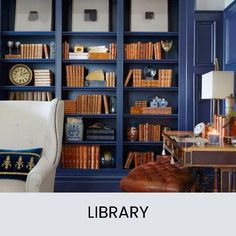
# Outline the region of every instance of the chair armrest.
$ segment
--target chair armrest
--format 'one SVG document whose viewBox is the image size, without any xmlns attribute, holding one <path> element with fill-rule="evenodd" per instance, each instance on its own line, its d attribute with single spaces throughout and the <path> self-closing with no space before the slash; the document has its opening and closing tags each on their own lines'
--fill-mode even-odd
<svg viewBox="0 0 236 236">
<path fill-rule="evenodd" d="M 29 173 L 26 180 L 26 192 L 40 192 L 40 187 L 44 182 L 49 175 L 54 171 L 52 170 L 56 167 L 50 161 L 43 156 L 42 156 L 39 161 L 35 166 Z"/>
</svg>

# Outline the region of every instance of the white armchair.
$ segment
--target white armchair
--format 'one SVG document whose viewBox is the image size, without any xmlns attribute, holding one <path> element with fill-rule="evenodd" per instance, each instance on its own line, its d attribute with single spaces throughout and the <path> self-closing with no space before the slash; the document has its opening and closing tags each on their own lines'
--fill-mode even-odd
<svg viewBox="0 0 236 236">
<path fill-rule="evenodd" d="M 26 101 L 0 101 L 0 149 L 20 150 L 25 149 L 30 149 L 38 147 L 42 147 L 43 149 L 42 155 L 39 161 L 29 173 L 27 177 L 26 181 L 11 179 L 0 179 L 0 192 L 50 192 L 54 191 L 54 186 L 56 169 L 59 162 L 61 152 L 63 128 L 64 107 L 63 100 L 55 99 L 50 102 Z"/>
</svg>

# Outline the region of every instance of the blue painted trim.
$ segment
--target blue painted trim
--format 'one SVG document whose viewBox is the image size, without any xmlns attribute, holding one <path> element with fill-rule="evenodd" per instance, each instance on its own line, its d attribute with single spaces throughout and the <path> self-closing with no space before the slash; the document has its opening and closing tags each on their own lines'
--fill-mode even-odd
<svg viewBox="0 0 236 236">
<path fill-rule="evenodd" d="M 75 60 L 70 60 L 72 59 L 68 60 L 64 59 L 61 61 L 65 64 L 83 63 L 84 64 L 114 64 L 118 61 L 116 60 L 89 60 L 91 59 L 83 60 L 82 59 L 80 60 L 81 59 Z"/>
<path fill-rule="evenodd" d="M 34 31 L 36 32 L 29 31 L 31 32 L 25 31 L 2 31 L 2 36 L 55 36 L 55 31 Z"/>
<path fill-rule="evenodd" d="M 61 88 L 62 84 L 62 60 L 61 62 L 62 56 L 62 36 L 61 38 L 62 32 L 62 6 L 63 8 L 62 0 L 59 0 L 55 1 L 55 30 L 56 34 L 55 43 L 55 80 L 56 92 L 55 94 L 57 98 L 62 98 L 62 92 Z"/>
<path fill-rule="evenodd" d="M 91 169 L 85 169 L 67 168 L 57 168 L 57 178 L 64 177 L 71 177 L 75 179 L 78 177 L 92 178 L 96 179 L 105 178 L 108 180 L 112 177 L 120 177 L 120 175 L 128 174 L 127 173 L 131 170 L 127 169 L 123 169 L 118 171 L 117 172 L 115 168 L 109 168 Z"/>
<path fill-rule="evenodd" d="M 123 124 L 123 107 L 124 103 L 123 98 L 123 80 L 124 70 L 123 66 L 124 50 L 123 46 L 124 44 L 124 1 L 126 0 L 121 0 L 117 1 L 117 22 L 116 20 L 117 28 L 117 107 L 118 107 L 117 111 L 116 130 L 117 130 L 116 135 L 117 142 L 116 151 L 116 168 L 119 169 L 123 169 L 123 129 L 124 131 Z"/>
<path fill-rule="evenodd" d="M 53 59 L 1 59 L 1 62 L 6 63 L 46 63 L 44 64 L 49 63 L 55 63 L 55 60 Z"/>
<path fill-rule="evenodd" d="M 222 13 L 222 11 L 220 10 L 196 10 L 193 12 L 198 13 L 202 13 L 206 14 L 207 12 L 207 14 L 218 13 Z"/>
<path fill-rule="evenodd" d="M 193 0 L 191 1 L 187 1 L 186 31 L 187 33 L 187 42 L 192 42 L 187 46 L 186 51 L 186 60 L 185 60 L 188 64 L 186 68 L 185 87 L 185 116 L 185 125 L 184 130 L 193 130 L 194 125 L 193 124 L 193 114 L 194 110 L 193 103 L 193 56 L 193 50 L 194 34 L 194 2 Z"/>
<path fill-rule="evenodd" d="M 187 51 L 188 43 L 186 42 L 192 42 L 188 40 L 187 33 L 187 28 L 189 19 L 187 18 L 189 13 L 190 15 L 192 11 L 192 9 L 188 5 L 189 1 L 187 0 L 179 0 L 179 36 L 180 34 L 179 41 L 179 74 L 178 79 L 179 77 L 178 85 L 179 89 L 178 100 L 178 110 L 179 114 L 178 127 L 179 130 L 187 130 L 187 99 L 186 95 L 187 85 L 186 86 L 187 80 Z"/>
<path fill-rule="evenodd" d="M 97 118 L 112 119 L 116 119 L 116 114 L 65 114 L 65 117 L 75 117 L 90 118 Z"/>
<path fill-rule="evenodd" d="M 84 144 L 88 145 L 86 144 L 91 145 L 95 144 L 102 145 L 116 145 L 116 141 L 63 141 L 64 144 L 79 144 L 84 145 Z"/>
<path fill-rule="evenodd" d="M 108 91 L 115 92 L 116 90 L 116 88 L 104 87 L 71 87 L 63 86 L 62 89 L 64 91 L 78 91 L 76 90 L 81 91 Z"/>
<path fill-rule="evenodd" d="M 126 87 L 125 86 L 124 91 L 150 91 L 163 92 L 161 91 L 166 92 L 178 92 L 178 87 Z"/>
<path fill-rule="evenodd" d="M 207 21 L 195 21 L 195 26 L 194 30 L 195 34 L 194 41 L 195 48 L 194 53 L 194 66 L 198 66 L 197 67 L 201 66 L 205 67 L 209 67 L 209 63 L 211 63 L 213 66 L 214 64 L 214 60 L 216 56 L 216 22 L 211 20 Z M 202 25 L 211 27 L 211 32 L 210 30 L 211 36 L 210 38 L 211 42 L 211 61 L 208 63 L 202 63 L 198 62 L 197 57 L 198 59 L 198 55 L 201 51 L 201 48 L 197 46 L 201 46 L 196 43 L 196 39 L 198 38 L 199 32 L 198 30 L 201 25 L 202 27 Z"/>
<path fill-rule="evenodd" d="M 126 60 L 128 59 L 124 60 L 124 63 L 135 64 L 177 64 L 180 62 L 177 60 L 169 60 L 165 59 L 161 60 L 144 60 L 140 59 L 132 60 Z"/>
<path fill-rule="evenodd" d="M 53 91 L 55 90 L 55 86 L 39 86 L 41 87 L 37 86 L 0 86 L 0 90 L 13 91 Z"/>
<path fill-rule="evenodd" d="M 2 38 L 1 38 L 0 39 L 0 58 L 2 58 Z M 0 32 L 2 32 L 2 17 L 3 17 L 1 13 L 0 20 Z M 2 12 L 2 1 L 0 0 L 0 12 Z M 2 63 L 0 63 L 0 70 L 2 73 Z M 3 99 L 2 95 L 0 93 L 0 99 Z M 0 34 L 0 38 L 1 36 Z"/>
<path fill-rule="evenodd" d="M 230 6 L 226 8 L 223 14 L 223 43 L 224 47 L 223 49 L 224 53 L 223 57 L 224 65 L 224 70 L 231 70 L 236 71 L 236 61 L 235 59 L 230 61 L 229 59 L 228 61 L 228 54 L 233 51 L 230 49 L 229 40 L 231 36 L 230 33 L 232 34 L 232 37 L 234 37 L 236 31 L 235 30 L 235 26 L 234 28 L 232 27 L 230 28 L 231 32 L 229 32 L 229 24 L 233 16 L 235 20 L 236 10 L 236 1 L 234 1 Z"/>
<path fill-rule="evenodd" d="M 176 119 L 180 116 L 178 114 L 166 115 L 148 115 L 142 114 L 138 115 L 128 114 L 124 114 L 124 118 L 131 118 L 135 119 L 134 118 L 136 119 L 143 118 L 141 119 L 146 118 L 162 119 Z"/>
<path fill-rule="evenodd" d="M 163 142 L 132 142 L 124 141 L 124 145 L 129 146 L 147 146 L 145 145 L 150 146 L 162 146 L 163 144 Z"/>
<path fill-rule="evenodd" d="M 194 65 L 189 64 L 190 71 L 192 72 L 192 78 L 193 84 L 192 93 L 193 103 L 192 107 L 194 107 L 193 112 L 193 126 L 200 122 L 205 121 L 210 121 L 210 117 L 209 112 L 210 108 L 211 107 L 207 108 L 207 104 L 200 100 L 198 100 L 199 96 L 198 92 L 201 88 L 197 86 L 202 74 L 206 73 L 214 69 L 214 58 L 218 57 L 219 61 L 221 67 L 222 63 L 222 34 L 223 36 L 222 29 L 222 12 L 216 11 L 204 12 L 206 11 L 200 12 L 196 11 L 194 15 L 194 22 L 193 20 L 194 28 L 194 41 L 193 50 Z M 199 38 L 204 38 L 204 36 L 206 40 L 211 41 L 211 48 L 210 55 L 208 55 L 208 52 L 201 51 L 201 45 L 198 45 L 197 40 Z M 203 33 L 199 31 L 198 32 L 199 28 L 197 26 L 200 24 L 204 24 L 209 25 L 209 37 Z M 208 60 L 208 62 L 201 61 L 196 59 L 199 58 L 204 59 L 204 55 Z M 205 114 L 204 120 L 202 120 L 201 113 Z M 201 57 L 197 54 L 201 52 Z M 198 38 L 198 34 L 200 34 Z"/>
<path fill-rule="evenodd" d="M 177 37 L 179 36 L 179 33 L 177 32 L 131 32 L 128 31 L 124 32 L 124 35 L 127 36 L 151 36 L 170 37 L 170 36 Z"/>
<path fill-rule="evenodd" d="M 115 32 L 79 32 L 63 31 L 62 34 L 64 36 L 84 36 L 82 37 L 87 36 L 92 36 L 97 38 L 98 37 L 116 37 L 117 35 L 117 33 Z"/>
</svg>

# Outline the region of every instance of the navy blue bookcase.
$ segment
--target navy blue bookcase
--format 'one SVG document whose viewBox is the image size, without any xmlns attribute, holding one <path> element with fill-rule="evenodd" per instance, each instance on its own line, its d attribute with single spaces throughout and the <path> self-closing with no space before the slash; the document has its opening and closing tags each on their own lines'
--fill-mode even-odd
<svg viewBox="0 0 236 236">
<path fill-rule="evenodd" d="M 14 32 L 14 0 L 0 0 L 1 16 L 1 59 L 0 64 L 1 68 L 0 99 L 7 99 L 9 91 L 52 91 L 56 97 L 63 99 L 71 99 L 81 93 L 115 95 L 117 99 L 117 109 L 116 114 L 86 115 L 71 115 L 82 117 L 85 123 L 102 122 L 110 125 L 116 129 L 116 141 L 86 141 L 76 142 L 72 144 L 100 144 L 102 150 L 111 150 L 116 160 L 115 168 L 92 170 L 66 169 L 58 167 L 55 186 L 55 191 L 68 191 L 73 192 L 86 191 L 119 191 L 119 180 L 130 171 L 123 168 L 129 151 L 154 151 L 156 155 L 161 153 L 162 147 L 162 142 L 127 142 L 126 137 L 126 131 L 131 122 L 139 123 L 154 122 L 174 129 L 184 130 L 188 129 L 187 98 L 188 82 L 186 66 L 187 56 L 187 33 L 188 25 L 186 19 L 188 15 L 193 13 L 193 0 L 168 0 L 168 32 L 130 32 L 130 0 L 110 0 L 110 32 L 71 32 L 71 24 L 72 0 L 53 0 L 53 19 L 52 32 Z M 116 71 L 117 84 L 116 88 L 78 88 L 65 86 L 65 67 L 69 64 L 75 64 L 84 65 L 88 70 L 99 69 Z M 143 68 L 147 65 L 151 65 L 157 68 L 171 68 L 174 72 L 174 83 L 172 87 L 166 88 L 146 88 L 124 87 L 123 84 L 129 70 L 133 68 Z M 24 63 L 33 68 L 49 68 L 55 73 L 55 86 L 38 88 L 33 86 L 17 87 L 10 84 L 7 74 L 12 66 L 18 63 Z M 79 42 L 88 45 L 108 44 L 113 42 L 117 44 L 117 59 L 113 60 L 63 60 L 62 55 L 62 46 L 64 41 L 71 43 Z M 155 42 L 161 40 L 173 40 L 173 48 L 168 59 L 156 60 L 124 60 L 124 43 L 141 41 L 146 42 Z M 55 40 L 55 59 L 3 59 L 8 49 L 6 44 L 8 40 L 32 43 L 49 43 Z M 166 98 L 173 110 L 173 115 L 130 115 L 130 107 L 134 101 L 140 99 L 149 100 L 155 96 Z"/>
</svg>

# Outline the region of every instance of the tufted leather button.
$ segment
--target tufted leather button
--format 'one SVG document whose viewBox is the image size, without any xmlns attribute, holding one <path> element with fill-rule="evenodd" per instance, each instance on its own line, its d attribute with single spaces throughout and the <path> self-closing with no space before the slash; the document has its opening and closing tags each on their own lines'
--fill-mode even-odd
<svg viewBox="0 0 236 236">
<path fill-rule="evenodd" d="M 194 182 L 194 177 L 192 174 L 190 169 L 183 166 L 179 164 L 175 164 L 173 165 L 166 161 L 159 162 L 152 162 L 139 166 L 134 169 L 125 177 L 121 179 L 120 186 L 122 191 L 129 192 L 185 192 L 190 190 Z"/>
</svg>

